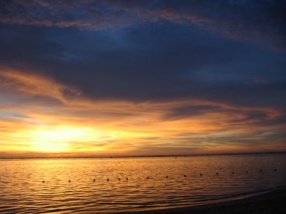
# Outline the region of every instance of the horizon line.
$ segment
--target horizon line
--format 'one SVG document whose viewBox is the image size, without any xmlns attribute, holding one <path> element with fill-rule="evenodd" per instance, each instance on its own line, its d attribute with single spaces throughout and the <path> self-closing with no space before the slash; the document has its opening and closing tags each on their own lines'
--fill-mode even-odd
<svg viewBox="0 0 286 214">
<path fill-rule="evenodd" d="M 21 156 L 1 157 L 0 155 L 0 160 L 7 159 L 83 159 L 94 158 L 94 159 L 98 158 L 98 159 L 102 158 L 106 159 L 117 158 L 140 158 L 169 157 L 176 157 L 174 158 L 181 157 L 202 156 L 230 155 L 253 155 L 274 154 L 286 154 L 286 151 L 271 151 L 267 152 L 240 152 L 230 153 L 232 152 L 224 153 L 214 153 L 186 154 L 176 154 L 156 155 L 107 155 L 99 156 L 93 155 L 95 156 L 90 155 L 86 156 L 66 156 L 62 155 L 56 156 L 57 155 L 51 156 Z"/>
</svg>

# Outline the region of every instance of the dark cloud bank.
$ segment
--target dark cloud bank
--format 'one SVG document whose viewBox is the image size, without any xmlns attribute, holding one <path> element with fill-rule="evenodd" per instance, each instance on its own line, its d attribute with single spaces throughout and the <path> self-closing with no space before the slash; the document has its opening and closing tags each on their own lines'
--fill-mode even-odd
<svg viewBox="0 0 286 214">
<path fill-rule="evenodd" d="M 242 106 L 272 107 L 285 112 L 286 77 L 285 72 L 286 64 L 285 43 L 285 1 L 215 1 L 146 1 L 74 1 L 67 1 L 61 4 L 51 1 L 33 0 L 35 1 L 5 1 L 1 6 L 0 62 L 2 67 L 16 69 L 24 72 L 46 75 L 57 81 L 73 86 L 82 92 L 81 96 L 97 100 L 106 99 L 128 100 L 134 102 L 175 100 L 180 99 L 195 99 L 219 102 Z M 174 110 L 179 111 L 184 115 L 186 108 Z M 73 94 L 67 96 L 72 99 Z"/>
</svg>

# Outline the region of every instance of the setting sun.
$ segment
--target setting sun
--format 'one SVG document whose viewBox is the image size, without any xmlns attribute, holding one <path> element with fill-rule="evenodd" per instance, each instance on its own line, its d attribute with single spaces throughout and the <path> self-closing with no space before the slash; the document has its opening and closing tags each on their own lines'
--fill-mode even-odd
<svg viewBox="0 0 286 214">
<path fill-rule="evenodd" d="M 112 213 L 222 213 L 273 213 L 285 214 L 286 180 L 286 30 L 286 0 L 223 0 L 219 1 L 200 0 L 132 0 L 84 0 L 78 1 L 60 0 L 0 0 L 0 213 Z"/>
<path fill-rule="evenodd" d="M 48 128 L 41 128 L 35 131 L 31 134 L 32 142 L 31 146 L 34 151 L 49 152 L 70 152 L 73 150 L 71 144 L 75 142 L 84 142 L 97 141 L 98 137 L 99 139 L 103 135 L 88 128 L 79 128 L 63 126 L 64 127 Z"/>
<path fill-rule="evenodd" d="M 286 51 L 283 19 L 272 17 L 275 4 L 267 1 L 231 1 L 212 3 L 206 7 L 204 1 L 195 4 L 190 1 L 140 1 L 107 1 L 93 0 L 54 4 L 49 0 L 25 1 L 15 0 L 1 5 L 0 18 L 0 157 L 76 157 L 182 155 L 218 153 L 273 152 L 286 151 L 285 140 L 285 98 L 286 88 L 285 63 Z M 248 19 L 254 14 L 262 19 Z M 279 15 L 282 7 L 277 5 Z M 267 4 L 272 5 L 267 13 Z"/>
</svg>

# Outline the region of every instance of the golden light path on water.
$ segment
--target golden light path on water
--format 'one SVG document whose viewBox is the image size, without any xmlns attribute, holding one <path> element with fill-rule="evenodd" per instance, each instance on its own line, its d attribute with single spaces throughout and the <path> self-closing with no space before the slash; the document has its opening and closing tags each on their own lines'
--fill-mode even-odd
<svg viewBox="0 0 286 214">
<path fill-rule="evenodd" d="M 114 213 L 119 212 L 126 213 L 135 211 L 152 210 L 206 204 L 221 201 L 226 201 L 244 197 L 279 188 L 286 185 L 286 154 L 262 154 L 260 155 L 221 155 L 184 157 L 130 158 L 86 158 L 76 159 L 72 158 L 46 159 L 0 159 L 0 199 L 0 207 L 1 213 L 97 213 Z"/>
</svg>

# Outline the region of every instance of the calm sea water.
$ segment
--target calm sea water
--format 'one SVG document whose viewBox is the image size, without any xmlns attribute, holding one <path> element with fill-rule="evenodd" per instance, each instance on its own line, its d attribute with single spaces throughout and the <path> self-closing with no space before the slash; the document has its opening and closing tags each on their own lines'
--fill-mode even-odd
<svg viewBox="0 0 286 214">
<path fill-rule="evenodd" d="M 150 210 L 189 206 L 211 203 L 218 200 L 231 200 L 237 197 L 243 197 L 285 186 L 286 182 L 286 154 L 265 154 L 263 155 L 236 155 L 180 157 L 141 158 L 71 159 L 22 159 L 0 160 L 0 209 L 1 213 L 92 213 L 111 213 Z"/>
</svg>

